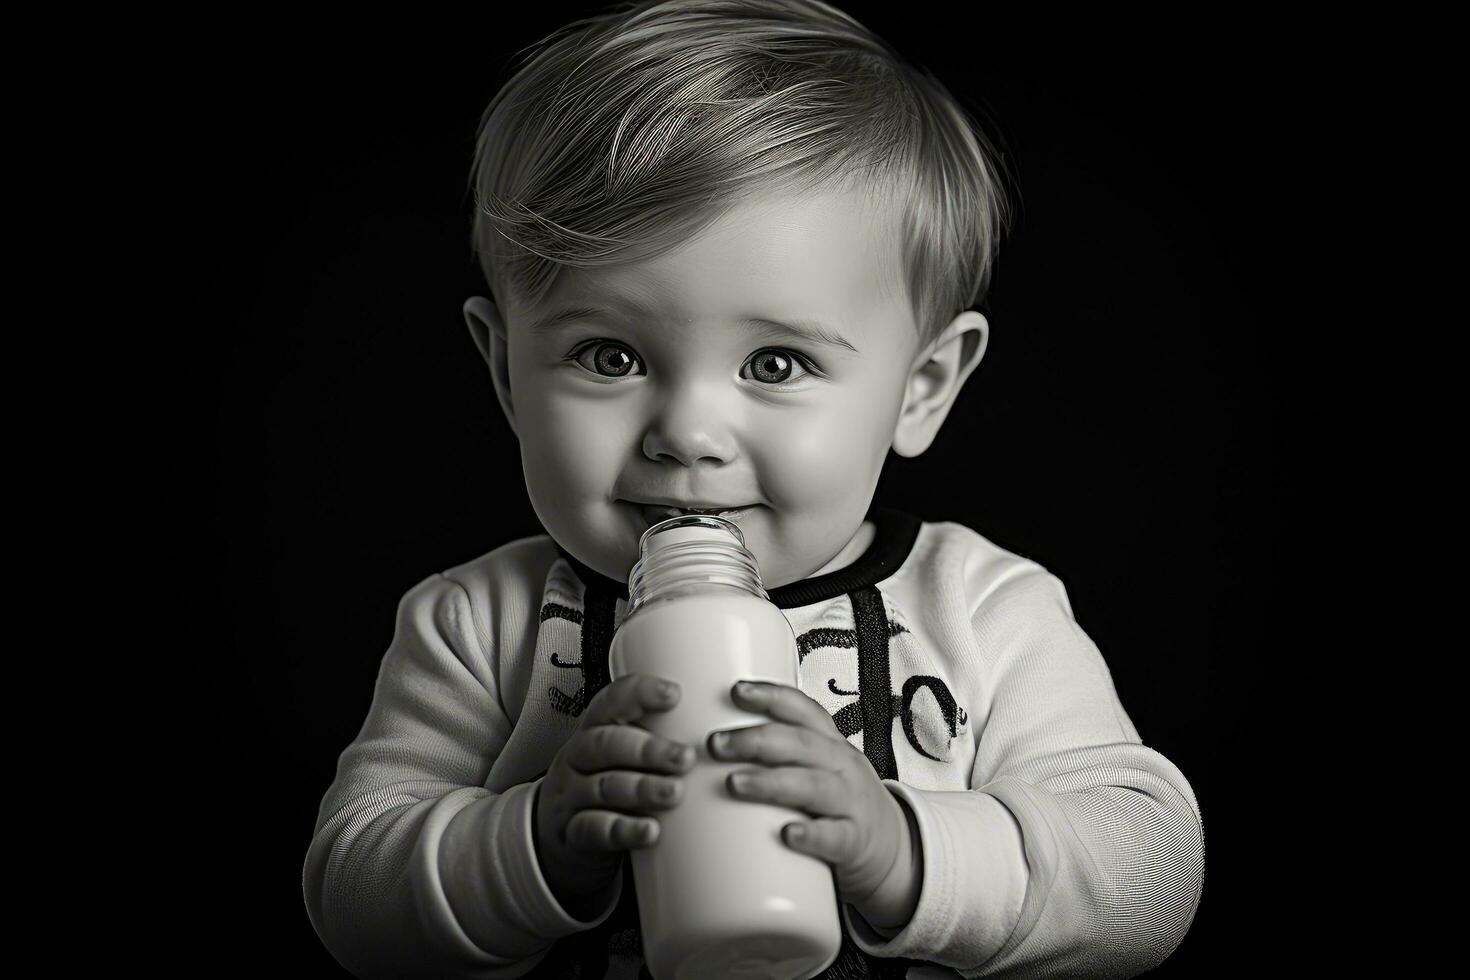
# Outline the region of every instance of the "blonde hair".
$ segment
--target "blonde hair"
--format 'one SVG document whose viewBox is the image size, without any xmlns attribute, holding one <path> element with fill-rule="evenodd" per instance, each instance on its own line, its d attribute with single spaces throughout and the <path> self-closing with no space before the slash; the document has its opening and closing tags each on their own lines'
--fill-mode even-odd
<svg viewBox="0 0 1470 980">
<path fill-rule="evenodd" d="M 568 24 L 523 51 L 514 72 L 480 119 L 470 183 L 476 204 L 472 236 L 474 252 L 499 305 L 516 296 L 532 306 L 543 301 L 561 267 L 590 268 L 650 258 L 676 247 L 736 204 L 773 189 L 808 192 L 853 181 L 887 212 L 902 243 L 908 295 L 922 343 L 932 341 L 955 314 L 984 300 L 1001 234 L 1010 228 L 1003 162 L 976 121 L 932 74 L 908 64 L 891 46 L 847 14 L 819 0 L 640 0 Z"/>
</svg>

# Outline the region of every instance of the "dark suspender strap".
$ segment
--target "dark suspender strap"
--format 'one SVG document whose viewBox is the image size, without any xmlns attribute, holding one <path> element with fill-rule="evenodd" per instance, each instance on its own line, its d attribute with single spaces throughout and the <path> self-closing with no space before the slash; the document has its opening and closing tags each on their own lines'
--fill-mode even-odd
<svg viewBox="0 0 1470 980">
<path fill-rule="evenodd" d="M 862 713 L 864 753 L 879 778 L 897 780 L 898 773 L 891 741 L 894 704 L 890 676 L 889 641 L 890 631 L 882 596 L 876 586 L 867 586 L 848 593 L 854 615 L 858 664 L 859 704 Z M 923 961 L 903 958 L 874 957 L 864 953 L 844 930 L 841 949 L 836 961 L 820 976 L 832 980 L 856 980 L 861 977 L 876 980 L 902 980 L 911 966 L 922 965 Z"/>
<path fill-rule="evenodd" d="M 594 586 L 588 586 L 584 592 L 584 605 L 581 641 L 581 653 L 585 680 L 584 695 L 581 706 L 583 710 L 593 697 L 610 682 L 608 663 L 609 651 L 614 631 L 616 597 Z"/>
<path fill-rule="evenodd" d="M 605 977 L 609 966 L 608 944 L 613 933 L 637 926 L 637 906 L 631 862 L 625 858 L 623 891 L 614 912 L 600 925 L 584 932 L 564 937 L 555 942 L 550 952 L 530 975 L 565 980 Z M 598 585 L 587 583 L 584 589 L 581 617 L 581 662 L 583 685 L 576 699 L 568 699 L 573 715 L 580 717 L 592 700 L 610 681 L 608 665 L 609 648 L 613 634 L 617 597 Z"/>
<path fill-rule="evenodd" d="M 584 694 L 581 707 L 584 711 L 590 700 L 610 682 L 608 662 L 610 645 L 613 636 L 617 596 L 590 582 L 584 590 L 584 614 L 581 641 L 581 653 L 585 679 Z M 627 920 L 631 916 L 633 928 L 637 926 L 637 909 L 631 861 L 625 858 L 623 870 L 623 889 L 614 912 L 603 923 L 584 934 L 580 960 L 582 978 L 604 978 L 608 969 L 608 942 L 612 933 L 629 927 Z"/>
<path fill-rule="evenodd" d="M 891 742 L 893 710 L 889 663 L 889 629 L 882 597 L 877 588 L 870 586 L 848 594 L 854 613 L 857 650 L 860 703 L 864 725 L 864 753 L 880 779 L 897 779 L 897 769 Z"/>
</svg>

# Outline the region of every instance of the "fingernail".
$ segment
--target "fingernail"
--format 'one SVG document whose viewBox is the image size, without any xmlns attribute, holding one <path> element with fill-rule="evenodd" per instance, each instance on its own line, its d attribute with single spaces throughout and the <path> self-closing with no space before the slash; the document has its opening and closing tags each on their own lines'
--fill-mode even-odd
<svg viewBox="0 0 1470 980">
<path fill-rule="evenodd" d="M 756 692 L 755 685 L 743 681 L 737 683 L 735 686 L 736 693 L 742 696 L 748 696 Z"/>
<path fill-rule="evenodd" d="M 738 792 L 743 792 L 748 789 L 751 784 L 751 777 L 745 773 L 734 773 L 729 777 L 732 789 Z"/>
<path fill-rule="evenodd" d="M 669 754 L 670 761 L 677 765 L 683 766 L 687 760 L 688 747 L 680 746 L 671 750 Z"/>
<path fill-rule="evenodd" d="M 666 699 L 674 697 L 678 692 L 678 686 L 674 682 L 666 681 L 661 681 L 658 689 L 661 696 Z"/>
<path fill-rule="evenodd" d="M 712 747 L 717 751 L 723 752 L 728 747 L 729 741 L 728 733 L 720 732 L 712 734 L 711 741 Z"/>
</svg>

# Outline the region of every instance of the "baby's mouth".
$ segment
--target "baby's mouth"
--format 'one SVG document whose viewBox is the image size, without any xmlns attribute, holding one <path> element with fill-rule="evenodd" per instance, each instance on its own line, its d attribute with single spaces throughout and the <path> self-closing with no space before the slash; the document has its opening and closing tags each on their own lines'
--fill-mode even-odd
<svg viewBox="0 0 1470 980">
<path fill-rule="evenodd" d="M 667 505 L 645 504 L 634 504 L 646 520 L 649 526 L 670 518 L 693 515 L 719 516 L 734 521 L 750 510 L 755 505 L 746 505 L 728 508 L 686 508 Z"/>
</svg>

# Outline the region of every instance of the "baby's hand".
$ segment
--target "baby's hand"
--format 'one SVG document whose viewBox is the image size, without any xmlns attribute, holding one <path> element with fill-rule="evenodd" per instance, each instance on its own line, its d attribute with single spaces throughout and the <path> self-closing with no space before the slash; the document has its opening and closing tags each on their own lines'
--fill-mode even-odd
<svg viewBox="0 0 1470 980">
<path fill-rule="evenodd" d="M 784 825 L 782 835 L 787 846 L 832 864 L 840 900 L 857 906 L 873 895 L 900 855 L 900 836 L 910 832 L 899 802 L 885 787 L 866 757 L 839 733 L 825 708 L 795 687 L 767 682 L 745 682 L 735 685 L 732 696 L 739 707 L 772 716 L 776 722 L 710 734 L 710 756 L 724 761 L 749 760 L 770 767 L 735 771 L 727 779 L 733 796 L 794 808 L 818 818 Z"/>
<path fill-rule="evenodd" d="M 562 747 L 538 786 L 533 807 L 534 842 L 542 871 L 559 900 L 578 902 L 599 894 L 611 884 L 627 848 L 649 846 L 657 840 L 660 824 L 647 813 L 674 807 L 682 796 L 682 781 L 677 778 L 692 765 L 695 755 L 692 747 L 663 738 L 632 723 L 652 711 L 669 710 L 679 702 L 678 684 L 647 675 L 629 674 L 610 683 L 593 698 L 582 715 L 580 727 Z"/>
</svg>

